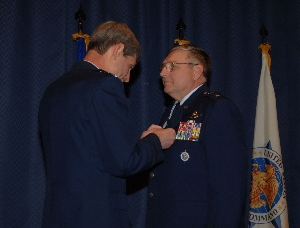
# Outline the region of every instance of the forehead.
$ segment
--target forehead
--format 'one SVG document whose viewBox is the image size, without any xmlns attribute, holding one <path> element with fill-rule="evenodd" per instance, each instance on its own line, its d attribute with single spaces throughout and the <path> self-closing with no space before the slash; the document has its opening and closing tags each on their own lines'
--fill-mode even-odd
<svg viewBox="0 0 300 228">
<path fill-rule="evenodd" d="M 185 60 L 187 59 L 188 51 L 182 50 L 175 50 L 173 51 L 166 57 L 164 62 L 166 62 L 171 61 L 169 62 L 176 61 L 174 62 L 178 61 Z"/>
</svg>

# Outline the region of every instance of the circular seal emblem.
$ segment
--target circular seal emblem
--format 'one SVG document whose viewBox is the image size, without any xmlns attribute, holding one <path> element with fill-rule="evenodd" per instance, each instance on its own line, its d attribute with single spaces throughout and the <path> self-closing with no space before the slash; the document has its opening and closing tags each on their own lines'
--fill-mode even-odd
<svg viewBox="0 0 300 228">
<path fill-rule="evenodd" d="M 264 148 L 256 148 L 253 150 L 252 171 L 252 176 L 250 198 L 250 205 L 249 222 L 261 224 L 268 223 L 275 219 L 277 217 L 281 215 L 286 208 L 286 196 L 284 180 L 283 175 L 283 167 L 281 155 L 274 151 L 270 149 Z"/>
<path fill-rule="evenodd" d="M 184 162 L 189 160 L 190 156 L 189 155 L 186 151 L 185 149 L 184 153 L 183 151 L 180 156 L 182 161 L 184 161 Z"/>
</svg>

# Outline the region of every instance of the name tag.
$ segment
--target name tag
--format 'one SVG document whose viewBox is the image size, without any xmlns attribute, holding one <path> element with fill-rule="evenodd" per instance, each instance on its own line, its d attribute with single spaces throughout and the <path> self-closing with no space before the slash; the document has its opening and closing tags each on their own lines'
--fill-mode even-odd
<svg viewBox="0 0 300 228">
<path fill-rule="evenodd" d="M 201 129 L 202 123 L 196 123 L 195 120 L 189 120 L 186 122 L 180 122 L 180 123 L 176 137 L 177 140 L 183 140 L 194 141 L 198 141 Z"/>
</svg>

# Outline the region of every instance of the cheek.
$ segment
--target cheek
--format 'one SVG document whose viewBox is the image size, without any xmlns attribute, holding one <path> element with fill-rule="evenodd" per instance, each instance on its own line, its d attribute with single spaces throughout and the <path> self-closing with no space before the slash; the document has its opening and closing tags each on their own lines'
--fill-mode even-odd
<svg viewBox="0 0 300 228">
<path fill-rule="evenodd" d="M 120 71 L 120 72 L 124 78 L 127 74 L 127 70 L 126 72 L 127 68 L 126 67 L 122 67 Z"/>
<path fill-rule="evenodd" d="M 176 80 L 173 80 L 173 83 L 175 87 L 183 87 L 181 86 L 185 84 L 185 80 L 183 80 L 183 79 L 179 77 L 180 78 L 176 78 Z"/>
<path fill-rule="evenodd" d="M 125 66 L 123 69 L 124 74 L 126 74 L 127 75 L 130 71 L 130 67 L 129 66 Z"/>
</svg>

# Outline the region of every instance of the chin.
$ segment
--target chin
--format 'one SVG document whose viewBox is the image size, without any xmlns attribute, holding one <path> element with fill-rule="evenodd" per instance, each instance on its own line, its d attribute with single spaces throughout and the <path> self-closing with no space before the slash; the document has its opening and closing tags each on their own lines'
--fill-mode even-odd
<svg viewBox="0 0 300 228">
<path fill-rule="evenodd" d="M 165 93 L 169 94 L 171 91 L 171 90 L 165 87 L 164 90 Z"/>
</svg>

